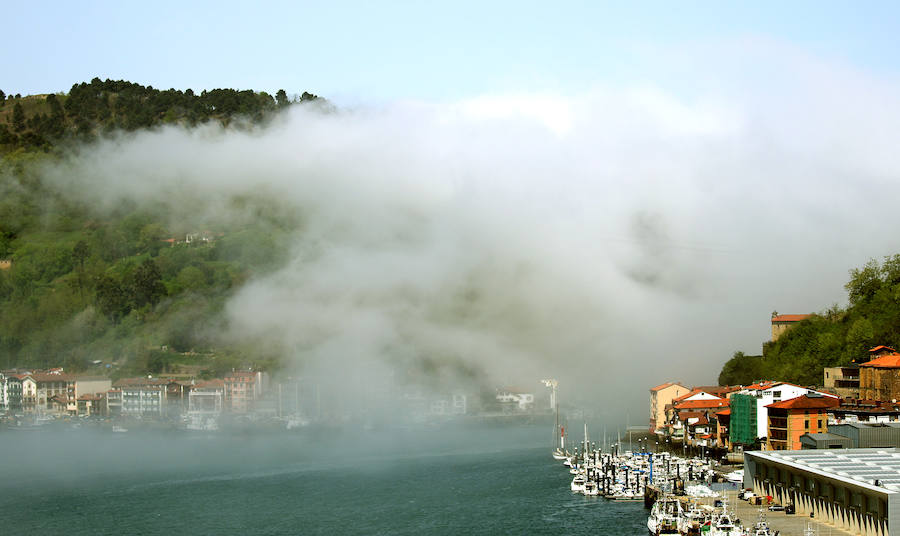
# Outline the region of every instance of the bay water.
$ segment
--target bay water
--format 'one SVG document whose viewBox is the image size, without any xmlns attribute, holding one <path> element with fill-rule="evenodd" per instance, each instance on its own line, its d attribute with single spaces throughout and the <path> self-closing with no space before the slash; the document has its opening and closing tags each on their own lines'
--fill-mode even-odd
<svg viewBox="0 0 900 536">
<path fill-rule="evenodd" d="M 550 457 L 547 427 L 531 425 L 479 425 L 387 430 L 305 430 L 299 433 L 196 434 L 130 431 L 122 434 L 94 432 L 0 432 L 0 507 L 2 534 L 130 535 L 177 534 L 239 535 L 346 534 L 351 535 L 496 534 L 645 535 L 647 513 L 640 502 L 615 502 L 570 493 L 568 469 Z"/>
</svg>

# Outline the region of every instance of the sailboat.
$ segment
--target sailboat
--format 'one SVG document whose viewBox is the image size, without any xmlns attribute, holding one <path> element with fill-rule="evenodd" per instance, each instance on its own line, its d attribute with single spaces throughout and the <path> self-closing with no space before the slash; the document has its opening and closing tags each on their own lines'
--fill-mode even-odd
<svg viewBox="0 0 900 536">
<path fill-rule="evenodd" d="M 556 422 L 553 435 L 553 440 L 552 444 L 554 448 L 551 454 L 555 460 L 565 460 L 569 458 L 569 454 L 566 452 L 565 443 L 565 428 L 560 426 L 559 417 L 558 386 L 557 380 L 553 379 L 542 380 L 543 384 L 551 389 L 551 403 L 555 408 L 556 418 Z"/>
</svg>

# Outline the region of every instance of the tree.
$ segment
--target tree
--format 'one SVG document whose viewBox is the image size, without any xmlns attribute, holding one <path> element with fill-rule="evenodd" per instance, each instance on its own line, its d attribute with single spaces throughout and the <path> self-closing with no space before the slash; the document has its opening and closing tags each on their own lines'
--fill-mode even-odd
<svg viewBox="0 0 900 536">
<path fill-rule="evenodd" d="M 881 274 L 881 270 L 877 262 L 873 258 L 861 269 L 853 268 L 850 272 L 851 278 L 849 282 L 845 284 L 845 289 L 848 293 L 848 298 L 851 305 L 856 305 L 870 300 L 880 288 L 882 283 Z"/>
<path fill-rule="evenodd" d="M 20 132 L 25 129 L 25 115 L 24 110 L 20 102 L 16 102 L 13 108 L 12 124 L 15 131 Z"/>
<path fill-rule="evenodd" d="M 747 385 L 762 378 L 764 374 L 764 370 L 763 361 L 760 356 L 747 356 L 742 352 L 738 351 L 733 354 L 733 356 L 723 367 L 718 378 L 719 385 Z"/>
<path fill-rule="evenodd" d="M 90 249 L 87 243 L 83 240 L 79 240 L 73 248 L 72 256 L 78 267 L 77 282 L 82 305 L 84 304 L 84 293 L 83 289 L 84 285 L 84 264 L 90 253 Z"/>
<path fill-rule="evenodd" d="M 139 250 L 149 252 L 154 255 L 158 254 L 159 249 L 164 245 L 164 239 L 168 236 L 168 232 L 159 224 L 155 223 L 150 223 L 141 227 L 138 237 L 138 246 Z"/>
<path fill-rule="evenodd" d="M 286 93 L 284 89 L 279 89 L 276 95 L 276 103 L 279 107 L 283 107 L 288 106 L 290 102 Z"/>
<path fill-rule="evenodd" d="M 6 94 L 1 90 L 0 91 L 0 108 L 2 108 L 4 106 L 6 98 Z"/>
<path fill-rule="evenodd" d="M 100 312 L 109 318 L 115 323 L 130 310 L 130 301 L 124 288 L 119 281 L 107 275 L 104 275 L 97 279 L 96 288 L 96 304 Z"/>
<path fill-rule="evenodd" d="M 152 259 L 147 259 L 135 270 L 134 277 L 134 296 L 135 304 L 138 308 L 148 305 L 155 305 L 162 297 L 166 295 L 166 289 L 162 282 L 162 278 L 158 267 Z"/>
<path fill-rule="evenodd" d="M 180 271 L 177 276 L 177 280 L 179 287 L 183 290 L 197 291 L 203 289 L 207 283 L 206 275 L 198 268 L 194 266 L 187 266 Z"/>
</svg>

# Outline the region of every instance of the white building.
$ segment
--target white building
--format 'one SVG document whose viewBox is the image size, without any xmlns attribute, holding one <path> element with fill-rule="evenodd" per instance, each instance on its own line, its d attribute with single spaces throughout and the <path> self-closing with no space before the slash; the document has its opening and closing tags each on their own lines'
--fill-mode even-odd
<svg viewBox="0 0 900 536">
<path fill-rule="evenodd" d="M 163 416 L 165 389 L 159 386 L 139 385 L 141 386 L 125 386 L 121 387 L 122 401 L 121 413 L 124 415 L 134 415 L 160 417 Z"/>
<path fill-rule="evenodd" d="M 212 430 L 218 428 L 218 421 L 223 411 L 225 395 L 225 385 L 220 379 L 197 384 L 188 394 L 187 428 L 195 430 Z"/>
<path fill-rule="evenodd" d="M 782 382 L 764 381 L 744 388 L 738 393 L 756 396 L 757 412 L 757 438 L 767 437 L 768 413 L 766 406 L 774 403 L 793 399 L 802 396 L 814 393 L 823 396 L 838 399 L 836 395 Z"/>
<path fill-rule="evenodd" d="M 467 412 L 467 395 L 459 393 L 455 393 L 445 396 L 432 399 L 430 405 L 429 411 L 431 415 L 465 415 Z"/>
<path fill-rule="evenodd" d="M 529 393 L 519 392 L 515 390 L 508 389 L 504 390 L 500 390 L 496 396 L 497 401 L 504 405 L 513 406 L 519 411 L 527 411 L 533 408 L 534 402 L 534 393 Z"/>
<path fill-rule="evenodd" d="M 4 374 L 0 373 L 0 411 L 5 412 L 9 409 L 9 396 L 7 382 L 7 378 Z"/>
</svg>

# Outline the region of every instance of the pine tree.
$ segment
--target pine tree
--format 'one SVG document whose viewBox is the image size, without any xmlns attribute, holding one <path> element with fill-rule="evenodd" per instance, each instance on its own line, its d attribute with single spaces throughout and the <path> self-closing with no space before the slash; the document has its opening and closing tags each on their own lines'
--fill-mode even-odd
<svg viewBox="0 0 900 536">
<path fill-rule="evenodd" d="M 12 123 L 13 127 L 16 132 L 22 132 L 25 128 L 25 115 L 24 110 L 20 102 L 16 102 L 13 109 Z"/>
</svg>

